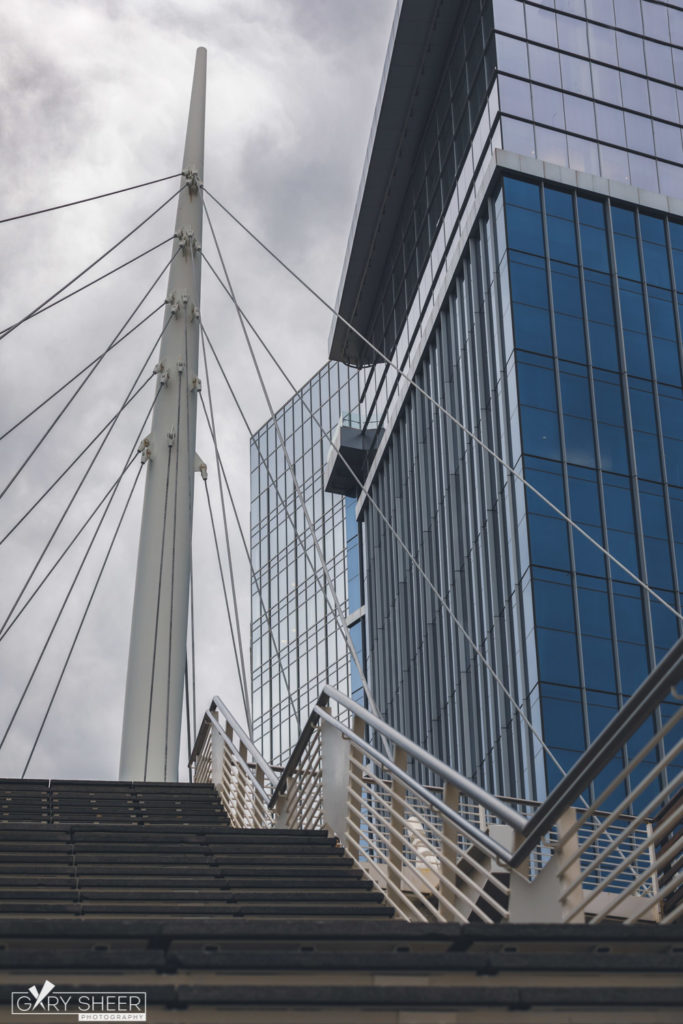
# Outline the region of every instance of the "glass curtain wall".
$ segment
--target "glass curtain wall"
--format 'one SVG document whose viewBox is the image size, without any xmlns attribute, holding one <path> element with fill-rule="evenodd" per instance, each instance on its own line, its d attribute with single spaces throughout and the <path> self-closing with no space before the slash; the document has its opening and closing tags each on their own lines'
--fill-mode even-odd
<svg viewBox="0 0 683 1024">
<path fill-rule="evenodd" d="M 325 597 L 324 579 L 310 534 L 272 421 L 267 422 L 251 439 L 251 553 L 253 562 L 251 632 L 251 689 L 255 739 L 269 763 L 285 763 L 322 685 L 328 682 L 348 693 L 350 685 L 349 656 L 334 613 Z M 343 415 L 358 405 L 358 373 L 345 366 L 330 362 L 276 413 L 291 459 L 342 607 L 348 614 L 347 528 L 345 498 L 323 492 L 323 468 L 329 445 L 329 435 Z M 357 553 L 357 537 L 350 549 Z M 315 571 L 304 552 L 308 552 Z"/>
<path fill-rule="evenodd" d="M 503 690 L 505 685 L 566 770 L 678 636 L 677 619 L 534 496 L 521 491 L 491 459 L 415 391 L 404 405 L 371 493 L 501 681 L 497 683 L 453 619 L 400 548 L 370 502 L 364 509 L 366 648 L 370 680 L 381 708 L 396 726 L 494 792 L 540 797 L 559 777 L 553 757 L 545 756 Z M 534 182 L 508 178 L 483 211 L 417 375 L 419 384 L 680 612 L 680 574 L 683 569 L 683 393 L 681 381 L 681 293 L 683 289 L 683 226 L 669 218 Z"/>
</svg>

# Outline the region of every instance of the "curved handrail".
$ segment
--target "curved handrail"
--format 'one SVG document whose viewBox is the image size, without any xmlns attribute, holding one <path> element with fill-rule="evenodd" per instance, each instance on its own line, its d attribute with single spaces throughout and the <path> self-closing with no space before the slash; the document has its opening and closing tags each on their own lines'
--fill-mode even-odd
<svg viewBox="0 0 683 1024">
<path fill-rule="evenodd" d="M 378 733 L 407 752 L 411 757 L 439 775 L 486 808 L 497 817 L 520 832 L 527 826 L 527 819 L 497 798 L 484 790 L 471 780 L 426 751 L 382 720 L 332 686 L 325 685 L 317 702 L 317 707 L 327 704 L 331 698 L 350 711 Z M 321 717 L 315 707 L 309 717 L 298 742 L 277 784 L 270 803 L 271 809 L 286 784 L 286 779 L 298 763 L 317 719 Z M 336 720 L 330 719 L 342 733 L 347 731 Z"/>
<path fill-rule="evenodd" d="M 274 787 L 278 781 L 276 776 L 241 725 L 235 718 L 223 702 L 218 696 L 214 696 L 210 711 L 214 711 L 217 707 L 248 750 L 254 761 L 262 770 L 265 776 Z"/>
<path fill-rule="evenodd" d="M 333 726 L 341 733 L 351 739 L 361 749 L 368 753 L 427 803 L 457 825 L 460 831 L 487 848 L 489 852 L 504 862 L 509 862 L 511 855 L 509 851 L 494 839 L 483 832 L 451 808 L 442 800 L 430 792 L 407 773 L 391 762 L 389 758 L 356 735 L 351 728 L 339 722 L 321 708 L 318 709 L 318 716 Z"/>
<path fill-rule="evenodd" d="M 255 777 L 250 764 L 245 760 L 240 751 L 237 744 L 231 739 L 223 729 L 215 716 L 211 712 L 207 712 L 207 716 L 211 723 L 217 728 L 223 739 L 231 749 L 233 755 L 239 762 L 250 778 L 250 783 L 261 796 L 265 803 L 267 804 L 269 800 L 269 796 Z"/>
<path fill-rule="evenodd" d="M 239 753 L 235 744 L 231 742 L 229 737 L 212 712 L 219 710 L 246 748 L 254 762 L 263 772 L 264 776 L 274 788 L 277 784 L 278 778 L 253 743 L 243 728 L 218 696 L 214 696 L 209 709 L 204 716 L 197 735 L 189 760 L 190 765 L 194 763 L 204 743 L 207 730 L 212 724 L 217 729 L 235 752 Z M 267 799 L 265 792 L 263 797 Z"/>
</svg>

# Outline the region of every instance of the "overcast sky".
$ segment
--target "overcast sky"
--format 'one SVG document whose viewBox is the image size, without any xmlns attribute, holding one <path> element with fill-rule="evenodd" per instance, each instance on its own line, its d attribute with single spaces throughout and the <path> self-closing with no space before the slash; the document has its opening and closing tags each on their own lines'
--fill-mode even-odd
<svg viewBox="0 0 683 1024">
<path fill-rule="evenodd" d="M 0 141 L 4 158 L 0 218 L 179 172 L 195 50 L 208 46 L 208 74 L 205 176 L 206 186 L 331 302 L 337 289 L 396 0 L 116 0 L 22 0 L 5 13 L 0 58 Z M 141 479 L 27 774 L 37 778 L 116 778 L 142 487 Z M 27 322 L 0 341 L 1 434 L 109 345 L 170 257 L 170 243 L 94 287 Z M 174 193 L 173 181 L 1 227 L 0 325 L 13 324 L 49 297 Z M 238 300 L 300 386 L 326 359 L 330 316 L 216 209 L 212 214 Z M 161 328 L 160 311 L 105 359 L 0 501 L 0 532 L 2 537 L 118 409 Z M 137 468 L 126 476 L 0 753 L 0 776 L 20 774 L 59 675 Z M 217 692 L 239 712 L 240 702 L 215 558 L 206 542 L 209 529 L 203 490 L 198 487 L 195 501 L 198 715 Z M 0 644 L 0 737 L 36 663 L 92 534 L 86 531 Z M 4 622 L 96 449 L 95 445 L 0 547 L 0 621 Z M 118 421 L 26 592 L 24 601 L 119 474 L 152 399 L 151 383 Z M 242 396 L 252 427 L 259 427 L 267 415 L 233 314 L 205 268 L 201 319 Z M 246 530 L 249 505 L 248 436 L 217 375 L 212 377 L 222 448 Z M 7 484 L 75 389 L 74 384 L 0 442 L 0 491 Z M 174 201 L 84 278 L 84 282 L 168 238 L 174 230 Z M 154 309 L 166 295 L 165 273 L 132 322 Z M 289 398 L 287 386 L 268 373 L 275 406 Z M 198 448 L 215 476 L 209 441 L 200 428 Z M 244 647 L 248 654 L 248 601 L 241 608 Z M 205 251 L 215 261 L 205 226 Z M 239 576 L 249 579 L 244 558 Z"/>
</svg>

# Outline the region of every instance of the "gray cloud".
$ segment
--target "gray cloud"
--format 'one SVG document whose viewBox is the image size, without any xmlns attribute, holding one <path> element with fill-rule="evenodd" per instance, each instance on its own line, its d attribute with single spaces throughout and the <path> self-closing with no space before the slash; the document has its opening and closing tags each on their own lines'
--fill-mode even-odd
<svg viewBox="0 0 683 1024">
<path fill-rule="evenodd" d="M 205 44 L 209 51 L 206 181 L 211 190 L 332 301 L 335 295 L 396 0 L 221 0 L 142 2 L 23 0 L 5 21 L 0 83 L 0 137 L 6 157 L 1 217 L 179 171 L 195 46 Z M 35 777 L 114 777 L 117 765 L 142 488 L 138 489 L 28 773 Z M 0 340 L 0 434 L 108 344 L 169 256 L 164 248 Z M 2 226 L 0 324 L 12 323 L 79 271 L 173 192 L 171 182 L 67 210 Z M 209 207 L 240 301 L 299 385 L 315 371 L 325 357 L 330 316 L 214 207 Z M 116 410 L 162 325 L 159 313 L 106 359 L 0 504 L 0 537 Z M 240 701 L 202 487 L 195 495 L 195 572 L 198 631 L 198 714 L 217 691 L 240 713 Z M 0 757 L 0 774 L 19 773 L 65 659 L 135 469 L 121 489 Z M 82 538 L 0 646 L 1 731 L 34 665 L 88 541 Z M 0 548 L 1 623 L 86 466 L 84 459 Z M 261 425 L 267 414 L 233 311 L 222 291 L 204 267 L 202 319 L 242 396 L 252 428 Z M 48 568 L 118 474 L 153 393 L 149 390 L 120 419 L 57 537 Z M 220 437 L 242 523 L 249 531 L 249 438 L 216 372 L 211 377 Z M 0 443 L 0 489 L 62 405 L 67 392 Z M 173 203 L 102 264 L 105 271 L 172 233 Z M 240 561 L 240 613 L 247 646 L 249 615 L 248 571 L 234 523 L 230 540 Z M 215 510 L 219 507 L 212 444 L 200 416 L 197 448 L 209 464 Z M 269 376 L 276 408 L 290 396 L 286 384 Z M 166 297 L 164 277 L 142 310 L 148 312 Z M 205 251 L 216 267 L 218 262 L 205 227 Z"/>
</svg>

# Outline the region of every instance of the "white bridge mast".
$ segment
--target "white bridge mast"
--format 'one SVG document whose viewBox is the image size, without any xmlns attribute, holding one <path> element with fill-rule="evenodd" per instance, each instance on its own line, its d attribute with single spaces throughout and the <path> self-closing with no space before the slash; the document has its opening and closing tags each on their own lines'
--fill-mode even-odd
<svg viewBox="0 0 683 1024">
<path fill-rule="evenodd" d="M 142 444 L 142 459 L 147 465 L 143 512 L 137 567 L 128 666 L 120 765 L 120 780 L 177 781 L 187 637 L 194 482 L 199 328 L 200 252 L 202 233 L 202 199 L 199 189 L 203 176 L 206 75 L 206 49 L 198 48 L 196 58 L 183 162 L 185 184 L 179 196 L 165 316 L 168 322 L 162 337 L 158 369 L 159 394 L 154 408 L 151 432 Z"/>
</svg>

